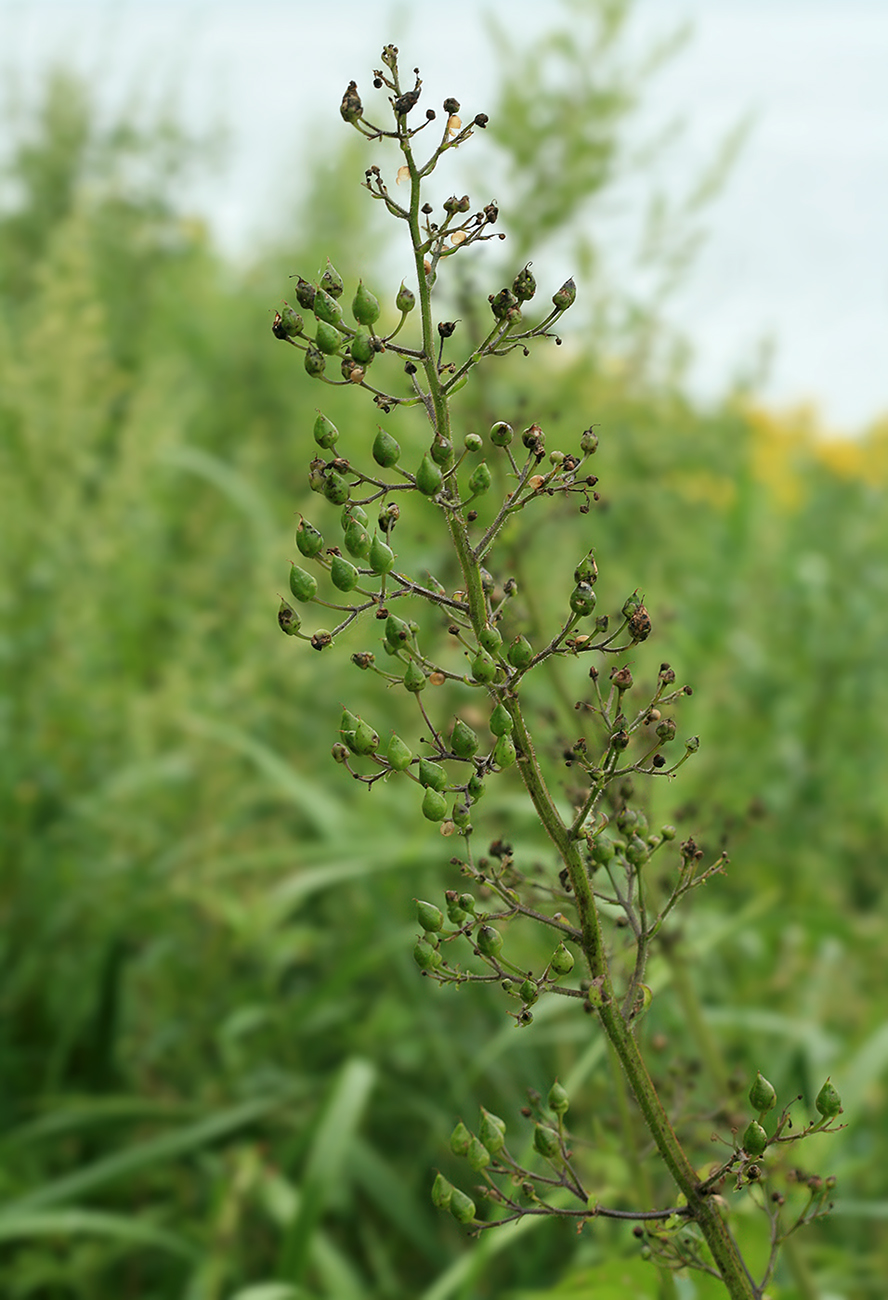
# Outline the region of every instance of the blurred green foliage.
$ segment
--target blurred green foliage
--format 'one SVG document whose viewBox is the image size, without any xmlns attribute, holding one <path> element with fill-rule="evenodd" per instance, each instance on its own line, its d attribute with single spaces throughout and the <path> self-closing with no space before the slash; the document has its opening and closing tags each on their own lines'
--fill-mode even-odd
<svg viewBox="0 0 888 1300">
<path fill-rule="evenodd" d="M 413 903 L 450 885 L 445 846 L 393 789 L 353 790 L 328 758 L 341 700 L 364 704 L 361 674 L 325 664 L 274 626 L 298 511 L 318 511 L 302 477 L 317 392 L 270 333 L 272 305 L 291 270 L 313 275 L 329 253 L 347 277 L 349 245 L 375 239 L 353 177 L 366 164 L 348 149 L 319 179 L 300 216 L 298 244 L 283 241 L 245 269 L 223 261 L 202 225 L 176 211 L 171 181 L 192 155 L 175 131 L 100 130 L 85 87 L 58 73 L 7 166 L 11 202 L 0 214 L 0 435 L 2 582 L 0 1053 L 0 1266 L 9 1298 L 246 1300 L 657 1295 L 657 1276 L 639 1264 L 632 1235 L 604 1224 L 576 1239 L 548 1221 L 473 1242 L 433 1211 L 427 1194 L 455 1118 L 482 1102 L 517 1126 L 525 1089 L 569 1079 L 577 1130 L 591 1132 L 599 1153 L 602 1200 L 635 1196 L 626 1141 L 602 1122 L 617 1086 L 589 1021 L 542 1007 L 530 1032 L 515 1032 L 494 993 L 432 991 L 412 965 Z M 784 1097 L 813 1094 L 827 1072 L 840 1084 L 849 1128 L 817 1149 L 821 1170 L 839 1176 L 838 1211 L 799 1240 L 772 1289 L 773 1296 L 877 1296 L 887 1271 L 885 1184 L 884 873 L 888 771 L 886 430 L 878 430 L 852 454 L 821 444 L 809 430 L 733 400 L 701 410 L 601 328 L 546 358 L 511 359 L 464 397 L 465 429 L 495 417 L 544 424 L 550 445 L 569 449 L 591 421 L 600 427 L 600 502 L 589 516 L 552 516 L 514 563 L 526 600 L 555 599 L 571 581 L 552 565 L 596 545 L 604 609 L 642 586 L 656 631 L 632 667 L 639 679 L 668 659 L 696 691 L 681 719 L 704 743 L 675 786 L 658 789 L 656 813 L 734 860 L 685 921 L 684 960 L 663 953 L 644 1032 L 659 1046 L 662 1084 L 707 1162 L 723 1084 L 741 1090 L 761 1067 Z M 613 133 L 634 96 L 617 84 L 605 98 L 592 187 L 605 183 Z M 536 837 L 514 789 L 491 799 L 490 833 Z M 552 703 L 552 762 L 571 737 L 568 703 L 584 691 L 580 664 Z M 374 434 L 368 412 L 324 392 L 325 410 L 353 440 Z M 567 159 L 557 168 L 567 207 L 580 202 Z M 402 414 L 398 439 L 420 437 Z"/>
</svg>

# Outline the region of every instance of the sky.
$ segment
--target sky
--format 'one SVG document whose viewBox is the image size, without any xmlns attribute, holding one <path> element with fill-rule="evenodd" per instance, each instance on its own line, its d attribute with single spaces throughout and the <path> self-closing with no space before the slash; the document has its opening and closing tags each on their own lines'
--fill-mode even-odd
<svg viewBox="0 0 888 1300">
<path fill-rule="evenodd" d="M 694 31 L 683 51 L 651 82 L 639 130 L 652 129 L 679 116 L 687 127 L 672 152 L 671 175 L 679 188 L 697 176 L 732 126 L 749 117 L 750 135 L 723 193 L 707 214 L 708 237 L 690 275 L 671 303 L 669 315 L 694 344 L 692 383 L 701 397 L 714 397 L 751 365 L 765 343 L 774 346 L 764 397 L 780 407 L 813 400 L 831 432 L 853 434 L 888 408 L 888 0 L 637 0 L 631 34 L 638 49 L 689 21 Z M 513 38 L 531 43 L 561 6 L 521 0 L 455 7 L 346 0 L 325 6 L 293 0 L 0 0 L 0 78 L 34 87 L 42 68 L 60 60 L 84 69 L 109 107 L 162 98 L 198 132 L 223 124 L 228 132 L 227 165 L 209 173 L 187 200 L 207 213 L 222 244 L 239 254 L 268 226 L 275 195 L 290 192 L 324 122 L 338 125 L 338 102 L 346 83 L 378 64 L 381 43 L 392 38 L 421 70 L 434 101 L 451 92 L 472 103 L 499 80 L 499 63 L 482 16 L 486 8 L 505 21 Z"/>
</svg>

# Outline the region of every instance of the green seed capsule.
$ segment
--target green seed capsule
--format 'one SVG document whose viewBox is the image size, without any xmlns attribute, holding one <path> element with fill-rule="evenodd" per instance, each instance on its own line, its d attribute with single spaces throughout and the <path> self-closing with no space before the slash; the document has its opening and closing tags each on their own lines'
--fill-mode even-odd
<svg viewBox="0 0 888 1300">
<path fill-rule="evenodd" d="M 770 1111 L 776 1104 L 776 1092 L 773 1085 L 758 1071 L 756 1077 L 749 1091 L 749 1100 L 754 1110 L 760 1114 Z"/>
<path fill-rule="evenodd" d="M 548 1159 L 553 1159 L 560 1154 L 560 1145 L 558 1135 L 551 1127 L 538 1123 L 535 1127 L 533 1143 L 534 1149 L 541 1155 Z"/>
<path fill-rule="evenodd" d="M 290 337 L 298 337 L 303 333 L 304 325 L 303 317 L 296 312 L 289 304 L 285 303 L 283 306 L 280 314 L 282 327 L 286 335 Z"/>
<path fill-rule="evenodd" d="M 500 701 L 495 707 L 492 713 L 488 724 L 491 732 L 494 736 L 499 737 L 511 733 L 514 726 L 513 718 L 503 704 Z"/>
<path fill-rule="evenodd" d="M 443 789 L 446 782 L 446 774 L 444 769 L 438 764 L 424 757 L 419 760 L 418 778 L 422 786 L 439 791 Z"/>
<path fill-rule="evenodd" d="M 743 1134 L 742 1145 L 745 1152 L 751 1156 L 757 1157 L 763 1154 L 768 1144 L 767 1132 L 755 1121 L 751 1121 Z"/>
<path fill-rule="evenodd" d="M 415 308 L 415 296 L 411 290 L 402 283 L 395 301 L 396 308 L 403 313 L 407 313 Z"/>
<path fill-rule="evenodd" d="M 379 745 L 379 736 L 365 720 L 359 719 L 358 724 L 355 730 L 353 742 L 351 746 L 356 754 L 367 755 L 375 752 Z"/>
<path fill-rule="evenodd" d="M 490 1164 L 491 1156 L 488 1150 L 478 1138 L 472 1136 L 467 1154 L 468 1161 L 472 1169 L 476 1172 L 480 1172 Z"/>
<path fill-rule="evenodd" d="M 335 505 L 342 505 L 348 500 L 350 493 L 350 488 L 346 479 L 336 470 L 330 469 L 326 472 L 323 493 L 326 499 Z"/>
<path fill-rule="evenodd" d="M 401 448 L 395 438 L 386 431 L 379 427 L 372 446 L 372 455 L 377 464 L 384 468 L 390 468 L 395 466 L 401 455 Z"/>
<path fill-rule="evenodd" d="M 491 472 L 486 462 L 482 461 L 474 470 L 468 481 L 468 486 L 470 493 L 474 496 L 479 496 L 485 494 L 491 486 L 492 478 Z"/>
<path fill-rule="evenodd" d="M 451 746 L 455 754 L 460 758 L 469 759 L 477 752 L 480 742 L 475 732 L 464 722 L 456 718 L 451 735 Z"/>
<path fill-rule="evenodd" d="M 472 1137 L 471 1133 L 462 1121 L 459 1121 L 451 1133 L 449 1143 L 451 1151 L 456 1157 L 466 1157 Z"/>
<path fill-rule="evenodd" d="M 291 563 L 289 579 L 290 590 L 295 598 L 301 602 L 307 602 L 313 600 L 317 592 L 317 581 L 311 574 Z"/>
<path fill-rule="evenodd" d="M 304 280 L 301 276 L 297 276 L 296 296 L 299 304 L 303 309 L 312 310 L 316 291 L 315 286 Z"/>
<path fill-rule="evenodd" d="M 412 693 L 417 694 L 427 686 L 427 679 L 425 674 L 419 665 L 411 659 L 404 674 L 403 682 L 406 689 Z"/>
<path fill-rule="evenodd" d="M 297 527 L 295 536 L 297 547 L 302 555 L 308 558 L 312 558 L 320 552 L 324 545 L 323 535 L 310 523 L 300 516 L 300 521 Z"/>
<path fill-rule="evenodd" d="M 503 944 L 503 938 L 501 934 L 494 926 L 484 925 L 479 928 L 475 937 L 478 949 L 483 955 L 494 958 L 498 956 L 502 950 Z"/>
<path fill-rule="evenodd" d="M 387 760 L 392 768 L 397 771 L 404 771 L 410 766 L 413 756 L 412 752 L 406 744 L 397 734 L 393 733 L 388 745 L 386 753 Z"/>
<path fill-rule="evenodd" d="M 344 289 L 344 285 L 341 277 L 328 258 L 327 263 L 327 267 L 319 282 L 321 290 L 322 289 L 333 298 L 339 298 L 342 294 Z"/>
<path fill-rule="evenodd" d="M 603 835 L 599 835 L 594 839 L 591 849 L 593 861 L 600 866 L 604 866 L 611 861 L 614 855 L 614 846 L 612 841 L 607 837 Z"/>
<path fill-rule="evenodd" d="M 326 355 L 335 355 L 339 350 L 342 340 L 340 333 L 334 326 L 323 321 L 318 321 L 315 336 L 315 346 Z"/>
<path fill-rule="evenodd" d="M 385 641 L 397 650 L 400 649 L 411 641 L 411 630 L 409 624 L 404 620 L 393 614 L 388 615 L 385 625 Z"/>
<path fill-rule="evenodd" d="M 584 431 L 582 435 L 580 443 L 581 450 L 585 455 L 594 454 L 597 449 L 599 442 L 598 434 L 591 428 Z"/>
<path fill-rule="evenodd" d="M 569 278 L 553 296 L 552 299 L 553 305 L 559 310 L 565 310 L 572 306 L 576 299 L 576 286 L 573 279 Z"/>
<path fill-rule="evenodd" d="M 489 295 L 489 300 L 492 311 L 496 319 L 504 319 L 512 310 L 518 306 L 518 300 L 509 288 L 504 288 L 495 295 Z"/>
<path fill-rule="evenodd" d="M 416 900 L 417 908 L 417 919 L 421 927 L 428 932 L 436 932 L 442 930 L 444 925 L 444 919 L 442 911 L 434 905 L 423 900 Z"/>
<path fill-rule="evenodd" d="M 453 1187 L 445 1177 L 439 1172 L 434 1180 L 432 1192 L 432 1201 L 436 1208 L 441 1209 L 448 1209 L 450 1204 L 453 1191 Z"/>
<path fill-rule="evenodd" d="M 559 976 L 567 975 L 571 972 L 574 966 L 574 957 L 562 942 L 557 947 L 550 961 L 550 970 Z"/>
<path fill-rule="evenodd" d="M 520 987 L 519 994 L 522 1000 L 525 1005 L 532 1005 L 538 1000 L 539 992 L 535 983 L 530 979 L 526 979 Z"/>
<path fill-rule="evenodd" d="M 336 299 L 320 287 L 315 294 L 313 309 L 318 320 L 334 326 L 342 319 L 342 308 Z"/>
<path fill-rule="evenodd" d="M 574 572 L 574 580 L 576 584 L 586 583 L 593 584 L 597 580 L 598 572 L 597 564 L 591 551 L 579 562 Z"/>
<path fill-rule="evenodd" d="M 323 375 L 325 367 L 325 356 L 318 348 L 310 344 L 304 355 L 304 367 L 309 376 L 314 377 L 319 377 Z"/>
<path fill-rule="evenodd" d="M 561 1117 L 566 1113 L 569 1108 L 570 1103 L 568 1094 L 562 1085 L 556 1080 L 553 1084 L 548 1095 L 548 1106 L 553 1112 Z"/>
<path fill-rule="evenodd" d="M 442 964 L 442 958 L 439 950 L 421 938 L 414 946 L 413 953 L 414 961 L 421 970 L 435 970 Z"/>
<path fill-rule="evenodd" d="M 313 432 L 315 436 L 315 441 L 319 447 L 324 447 L 324 451 L 330 451 L 337 443 L 339 432 L 333 421 L 318 411 Z"/>
<path fill-rule="evenodd" d="M 839 1094 L 828 1078 L 820 1090 L 815 1100 L 816 1107 L 820 1115 L 827 1119 L 835 1117 L 843 1112 L 841 1099 Z"/>
<path fill-rule="evenodd" d="M 472 776 L 467 784 L 467 794 L 473 802 L 478 802 L 484 795 L 486 788 L 484 781 L 476 773 Z"/>
<path fill-rule="evenodd" d="M 533 650 L 528 640 L 523 636 L 519 635 L 510 645 L 507 654 L 508 661 L 512 667 L 522 670 L 528 666 L 533 658 Z"/>
<path fill-rule="evenodd" d="M 467 451 L 471 453 L 477 453 L 483 449 L 483 439 L 476 433 L 467 433 L 464 439 L 464 445 Z"/>
<path fill-rule="evenodd" d="M 583 617 L 591 615 L 594 611 L 598 599 L 593 588 L 589 583 L 583 582 L 577 584 L 570 596 L 570 607 L 573 612 Z"/>
<path fill-rule="evenodd" d="M 362 327 L 356 332 L 349 345 L 349 351 L 353 360 L 363 367 L 370 365 L 375 358 L 376 354 L 373 337 L 370 331 Z"/>
<path fill-rule="evenodd" d="M 343 530 L 347 529 L 349 523 L 353 520 L 358 522 L 361 526 L 366 528 L 368 524 L 368 517 L 366 512 L 359 504 L 353 503 L 348 503 L 343 509 L 340 516 L 340 524 Z"/>
<path fill-rule="evenodd" d="M 486 624 L 481 630 L 478 638 L 481 645 L 487 652 L 493 655 L 498 653 L 502 647 L 502 636 L 497 627 Z"/>
<path fill-rule="evenodd" d="M 365 560 L 368 556 L 371 542 L 370 537 L 364 526 L 356 519 L 351 519 L 346 528 L 344 535 L 344 544 L 350 555 L 357 559 Z"/>
<path fill-rule="evenodd" d="M 453 1217 L 461 1224 L 467 1224 L 474 1221 L 476 1213 L 476 1206 L 469 1196 L 464 1193 L 458 1188 L 453 1187 L 448 1208 Z"/>
<path fill-rule="evenodd" d="M 482 1108 L 482 1116 L 479 1128 L 479 1137 L 482 1144 L 490 1154 L 494 1155 L 501 1151 L 505 1143 L 506 1124 L 500 1117 Z"/>
<path fill-rule="evenodd" d="M 475 681 L 486 683 L 493 681 L 497 671 L 497 665 L 493 657 L 484 650 L 480 650 L 472 659 L 472 676 Z"/>
<path fill-rule="evenodd" d="M 519 301 L 529 301 L 534 295 L 536 291 L 536 283 L 528 264 L 515 278 L 512 285 L 512 291 Z"/>
<path fill-rule="evenodd" d="M 375 296 L 366 289 L 361 280 L 359 284 L 352 303 L 352 313 L 356 321 L 365 326 L 370 326 L 374 324 L 380 315 L 380 309 L 378 301 Z"/>
<path fill-rule="evenodd" d="M 353 590 L 357 585 L 359 576 L 357 568 L 342 556 L 337 555 L 332 557 L 330 573 L 333 584 L 338 590 L 345 592 Z"/>
<path fill-rule="evenodd" d="M 497 767 L 504 769 L 514 764 L 517 756 L 514 742 L 509 734 L 502 734 L 497 740 L 493 750 L 493 760 Z"/>
<path fill-rule="evenodd" d="M 441 488 L 443 481 L 443 475 L 441 470 L 433 461 L 430 454 L 426 452 L 416 473 L 416 485 L 422 493 L 428 496 L 434 496 Z"/>
<path fill-rule="evenodd" d="M 301 618 L 289 603 L 282 599 L 278 611 L 278 622 L 282 631 L 289 635 L 296 635 L 301 625 Z"/>
<path fill-rule="evenodd" d="M 511 442 L 514 435 L 512 426 L 506 422 L 501 421 L 494 424 L 491 428 L 489 435 L 491 441 L 495 446 L 502 447 L 508 446 Z"/>
<path fill-rule="evenodd" d="M 453 461 L 453 450 L 452 443 L 448 439 L 436 436 L 430 448 L 429 454 L 436 465 L 444 469 L 449 468 Z"/>
<path fill-rule="evenodd" d="M 447 801 L 445 796 L 429 786 L 425 791 L 422 803 L 422 813 L 429 820 L 433 822 L 439 822 L 443 820 L 447 811 Z"/>
<path fill-rule="evenodd" d="M 389 572 L 393 568 L 395 556 L 391 548 L 375 534 L 368 553 L 368 564 L 373 573 L 381 575 Z"/>
</svg>

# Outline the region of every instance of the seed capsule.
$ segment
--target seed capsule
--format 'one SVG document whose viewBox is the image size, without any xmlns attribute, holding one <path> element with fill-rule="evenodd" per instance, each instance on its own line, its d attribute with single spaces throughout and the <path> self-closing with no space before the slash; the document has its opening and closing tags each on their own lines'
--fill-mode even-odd
<svg viewBox="0 0 888 1300">
<path fill-rule="evenodd" d="M 415 306 L 415 296 L 411 290 L 402 283 L 395 301 L 396 308 L 403 313 L 409 313 Z"/>
<path fill-rule="evenodd" d="M 537 1123 L 534 1132 L 533 1146 L 536 1151 L 547 1159 L 554 1159 L 560 1153 L 560 1145 L 558 1134 L 549 1126 Z"/>
<path fill-rule="evenodd" d="M 414 946 L 413 953 L 414 961 L 421 970 L 435 970 L 442 964 L 442 958 L 439 950 L 421 938 Z"/>
<path fill-rule="evenodd" d="M 489 298 L 491 309 L 496 319 L 502 319 L 512 310 L 518 306 L 518 300 L 514 293 L 508 288 L 504 288 L 495 295 L 490 295 Z"/>
<path fill-rule="evenodd" d="M 815 1105 L 820 1115 L 824 1118 L 829 1119 L 841 1114 L 843 1110 L 840 1095 L 828 1078 L 820 1090 L 815 1100 Z"/>
<path fill-rule="evenodd" d="M 344 535 L 344 544 L 350 555 L 357 559 L 363 560 L 367 558 L 371 544 L 369 535 L 363 525 L 356 519 L 351 519 L 346 527 Z"/>
<path fill-rule="evenodd" d="M 424 757 L 420 759 L 418 777 L 421 785 L 438 791 L 442 790 L 446 782 L 446 774 L 444 769 L 438 764 Z"/>
<path fill-rule="evenodd" d="M 591 428 L 584 431 L 581 437 L 580 446 L 583 453 L 588 455 L 594 454 L 597 449 L 599 442 L 598 434 Z"/>
<path fill-rule="evenodd" d="M 433 1185 L 432 1194 L 432 1201 L 436 1208 L 443 1209 L 449 1208 L 453 1191 L 453 1187 L 445 1177 L 439 1172 L 436 1177 Z"/>
<path fill-rule="evenodd" d="M 416 474 L 416 485 L 422 493 L 428 496 L 433 496 L 440 490 L 443 480 L 442 470 L 433 462 L 430 453 L 425 453 Z"/>
<path fill-rule="evenodd" d="M 768 1144 L 767 1132 L 755 1121 L 751 1121 L 744 1132 L 742 1140 L 743 1149 L 750 1156 L 757 1157 L 763 1154 Z"/>
<path fill-rule="evenodd" d="M 469 1196 L 462 1192 L 459 1188 L 453 1187 L 448 1208 L 453 1217 L 461 1224 L 467 1224 L 474 1221 L 476 1213 L 476 1206 Z"/>
<path fill-rule="evenodd" d="M 598 576 L 598 568 L 593 553 L 590 551 L 579 563 L 574 572 L 574 580 L 576 584 L 594 584 Z"/>
<path fill-rule="evenodd" d="M 548 1095 L 548 1106 L 554 1113 L 562 1117 L 566 1113 L 569 1108 L 570 1103 L 568 1094 L 562 1085 L 556 1080 L 553 1084 Z"/>
<path fill-rule="evenodd" d="M 433 822 L 439 822 L 443 820 L 447 811 L 447 801 L 444 795 L 429 786 L 425 791 L 422 803 L 422 813 L 429 820 Z"/>
<path fill-rule="evenodd" d="M 349 503 L 344 508 L 340 517 L 340 522 L 341 526 L 344 530 L 348 528 L 350 521 L 355 520 L 362 526 L 366 528 L 368 521 L 368 517 L 364 509 L 359 504 Z"/>
<path fill-rule="evenodd" d="M 528 640 L 523 636 L 519 636 L 510 644 L 507 654 L 508 661 L 515 668 L 521 670 L 527 667 L 533 658 L 533 650 Z"/>
<path fill-rule="evenodd" d="M 378 301 L 375 296 L 366 289 L 361 280 L 359 284 L 352 303 L 352 313 L 356 321 L 365 326 L 372 326 L 380 315 L 380 309 Z"/>
<path fill-rule="evenodd" d="M 486 787 L 484 781 L 475 773 L 470 779 L 467 785 L 467 794 L 473 802 L 477 802 L 483 797 Z"/>
<path fill-rule="evenodd" d="M 516 760 L 516 750 L 514 742 L 509 734 L 503 734 L 497 740 L 493 752 L 493 761 L 499 768 L 504 769 L 513 765 Z"/>
<path fill-rule="evenodd" d="M 278 622 L 282 631 L 289 635 L 296 635 L 301 625 L 301 618 L 289 603 L 282 599 L 278 611 Z"/>
<path fill-rule="evenodd" d="M 323 375 L 325 367 L 325 356 L 318 348 L 313 345 L 309 345 L 304 357 L 304 368 L 310 377 L 319 377 Z"/>
<path fill-rule="evenodd" d="M 336 470 L 330 469 L 326 471 L 323 493 L 326 499 L 335 505 L 343 505 L 348 501 L 350 490 L 347 480 Z"/>
<path fill-rule="evenodd" d="M 357 568 L 343 557 L 338 555 L 332 557 L 330 575 L 334 586 L 339 590 L 345 592 L 353 590 L 357 584 L 359 576 Z"/>
<path fill-rule="evenodd" d="M 417 908 L 417 919 L 421 927 L 428 932 L 436 932 L 442 930 L 444 925 L 444 919 L 443 914 L 437 906 L 423 900 L 416 900 Z"/>
<path fill-rule="evenodd" d="M 308 558 L 312 558 L 320 552 L 324 544 L 323 535 L 310 523 L 301 516 L 296 531 L 296 544 L 301 554 Z"/>
<path fill-rule="evenodd" d="M 482 461 L 473 471 L 468 481 L 468 487 L 470 492 L 473 496 L 477 496 L 485 494 L 491 486 L 492 478 L 491 472 L 486 462 Z"/>
<path fill-rule="evenodd" d="M 530 271 L 528 264 L 515 278 L 512 284 L 512 291 L 519 301 L 528 301 L 533 298 L 536 291 L 536 283 L 534 277 Z"/>
<path fill-rule="evenodd" d="M 297 301 L 302 308 L 306 310 L 312 310 L 316 291 L 315 286 L 305 280 L 301 277 L 297 277 L 296 295 Z"/>
<path fill-rule="evenodd" d="M 296 312 L 289 304 L 284 303 L 280 315 L 281 326 L 285 334 L 290 337 L 298 337 L 303 333 L 304 325 L 303 317 Z"/>
<path fill-rule="evenodd" d="M 289 579 L 290 590 L 295 598 L 301 602 L 307 602 L 313 600 L 317 592 L 317 581 L 312 575 L 294 564 L 291 564 Z"/>
<path fill-rule="evenodd" d="M 553 305 L 560 311 L 567 310 L 576 301 L 576 285 L 573 279 L 569 278 L 552 297 Z"/>
<path fill-rule="evenodd" d="M 315 295 L 313 306 L 314 312 L 319 321 L 332 325 L 338 324 L 342 316 L 342 308 L 337 300 L 322 288 L 318 288 Z"/>
<path fill-rule="evenodd" d="M 368 555 L 368 564 L 373 573 L 382 575 L 389 572 L 394 564 L 394 554 L 390 547 L 377 536 L 374 536 Z"/>
<path fill-rule="evenodd" d="M 319 411 L 314 424 L 313 433 L 314 439 L 319 446 L 325 449 L 332 449 L 339 438 L 339 432 L 335 425 Z"/>
<path fill-rule="evenodd" d="M 475 681 L 487 683 L 494 680 L 497 670 L 497 665 L 493 657 L 484 650 L 480 650 L 472 659 L 472 676 Z"/>
<path fill-rule="evenodd" d="M 494 958 L 500 954 L 503 946 L 503 938 L 501 934 L 494 926 L 484 925 L 479 928 L 475 937 L 478 949 L 483 955 Z"/>
<path fill-rule="evenodd" d="M 462 1157 L 467 1154 L 472 1137 L 471 1133 L 462 1121 L 459 1121 L 451 1133 L 449 1142 L 450 1148 L 453 1154 L 458 1157 Z"/>
<path fill-rule="evenodd" d="M 524 1004 L 528 1006 L 533 1004 L 538 1000 L 539 992 L 535 983 L 530 979 L 526 979 L 520 987 L 519 994 Z"/>
<path fill-rule="evenodd" d="M 376 354 L 373 337 L 369 330 L 362 327 L 357 330 L 349 345 L 349 351 L 353 360 L 363 367 L 370 365 L 375 358 Z"/>
<path fill-rule="evenodd" d="M 502 447 L 508 446 L 511 442 L 514 435 L 512 426 L 506 422 L 501 421 L 494 424 L 491 428 L 489 435 L 491 441 L 495 446 Z"/>
<path fill-rule="evenodd" d="M 379 427 L 372 446 L 372 455 L 377 464 L 384 468 L 392 468 L 400 458 L 401 450 L 400 446 L 393 436 L 383 429 Z"/>
<path fill-rule="evenodd" d="M 451 735 L 451 746 L 455 754 L 459 757 L 465 759 L 472 758 L 477 751 L 480 743 L 475 732 L 464 722 L 460 719 L 455 719 Z"/>
<path fill-rule="evenodd" d="M 500 1117 L 482 1108 L 482 1116 L 479 1128 L 479 1137 L 482 1144 L 490 1154 L 494 1155 L 501 1151 L 505 1143 L 506 1124 Z"/>
<path fill-rule="evenodd" d="M 387 760 L 392 768 L 397 771 L 404 771 L 410 766 L 413 757 L 412 752 L 406 744 L 397 734 L 393 733 L 388 745 L 386 753 Z"/>
<path fill-rule="evenodd" d="M 514 725 L 513 719 L 503 704 L 500 701 L 495 707 L 491 715 L 488 725 L 492 734 L 498 737 L 512 732 Z"/>
<path fill-rule="evenodd" d="M 594 611 L 597 601 L 595 591 L 589 583 L 583 582 L 577 584 L 570 596 L 570 607 L 573 612 L 583 617 L 591 615 Z"/>
<path fill-rule="evenodd" d="M 427 678 L 421 667 L 412 659 L 408 664 L 407 668 L 404 674 L 403 683 L 406 689 L 412 693 L 417 694 L 427 686 Z"/>
<path fill-rule="evenodd" d="M 477 1137 L 472 1137 L 467 1155 L 468 1161 L 472 1169 L 476 1172 L 480 1172 L 490 1164 L 491 1156 L 488 1150 Z"/>
<path fill-rule="evenodd" d="M 411 631 L 408 623 L 394 614 L 389 614 L 386 620 L 385 629 L 385 641 L 396 650 L 402 649 L 403 645 L 411 640 Z"/>
<path fill-rule="evenodd" d="M 474 453 L 481 451 L 483 447 L 483 439 L 476 433 L 467 433 L 464 439 L 464 445 L 467 451 Z"/>
<path fill-rule="evenodd" d="M 335 298 L 339 298 L 343 292 L 344 288 L 343 282 L 341 277 L 328 258 L 327 263 L 327 267 L 319 282 L 322 289 L 331 296 Z"/>
<path fill-rule="evenodd" d="M 363 107 L 357 89 L 357 83 L 352 79 L 344 93 L 340 106 L 340 112 L 344 121 L 351 124 L 356 123 L 363 114 Z"/>
<path fill-rule="evenodd" d="M 574 966 L 574 957 L 562 942 L 557 947 L 550 961 L 550 970 L 557 975 L 561 976 L 569 974 L 572 970 Z"/>
<path fill-rule="evenodd" d="M 318 321 L 315 336 L 315 346 L 326 355 L 333 355 L 338 352 L 342 341 L 340 333 L 334 326 L 323 321 Z"/>
<path fill-rule="evenodd" d="M 773 1085 L 758 1071 L 756 1077 L 749 1091 L 749 1100 L 754 1110 L 760 1114 L 770 1111 L 776 1103 L 776 1092 Z"/>
<path fill-rule="evenodd" d="M 367 755 L 375 752 L 379 745 L 379 736 L 365 720 L 359 718 L 351 747 L 356 754 Z"/>
</svg>

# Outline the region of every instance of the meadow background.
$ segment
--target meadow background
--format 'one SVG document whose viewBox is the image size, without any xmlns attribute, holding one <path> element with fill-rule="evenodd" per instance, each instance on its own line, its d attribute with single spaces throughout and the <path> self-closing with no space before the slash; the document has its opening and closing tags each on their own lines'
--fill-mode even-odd
<svg viewBox="0 0 888 1300">
<path fill-rule="evenodd" d="M 2 582 L 0 1056 L 0 1290 L 15 1299 L 465 1300 L 658 1294 L 631 1235 L 605 1229 L 576 1238 L 551 1222 L 472 1243 L 427 1197 L 455 1118 L 486 1106 L 513 1119 L 529 1085 L 546 1090 L 556 1072 L 573 1083 L 578 1128 L 589 1127 L 602 1153 L 603 1193 L 618 1199 L 632 1182 L 624 1144 L 597 1122 L 614 1084 L 586 1023 L 554 1009 L 519 1034 L 486 990 L 441 993 L 417 977 L 412 899 L 450 886 L 443 843 L 397 790 L 355 791 L 328 759 L 342 699 L 360 707 L 367 686 L 346 659 L 322 661 L 276 629 L 297 511 L 318 511 L 305 482 L 308 433 L 320 395 L 269 328 L 292 271 L 313 275 L 329 254 L 347 281 L 376 262 L 379 298 L 392 298 L 404 270 L 357 179 L 368 159 L 344 128 L 288 181 L 265 237 L 235 255 L 180 200 L 207 148 L 176 115 L 108 118 L 87 81 L 62 66 L 7 110 L 0 232 L 0 437 Z M 855 440 L 826 436 L 812 407 L 781 414 L 762 402 L 752 373 L 704 402 L 687 381 L 694 341 L 669 326 L 664 303 L 689 266 L 701 218 L 732 160 L 732 136 L 688 203 L 646 196 L 642 273 L 627 290 L 608 252 L 619 180 L 644 188 L 644 164 L 626 159 L 625 130 L 645 80 L 600 19 L 623 5 L 569 8 L 538 60 L 505 48 L 498 81 L 458 92 L 492 117 L 482 156 L 510 185 L 501 205 L 510 240 L 469 263 L 458 291 L 488 293 L 531 255 L 545 268 L 569 259 L 581 291 L 562 349 L 506 366 L 466 393 L 457 415 L 479 431 L 504 410 L 539 420 L 556 446 L 597 422 L 603 508 L 589 522 L 553 517 L 522 561 L 522 585 L 546 584 L 552 556 L 584 550 L 590 527 L 611 603 L 641 585 L 657 629 L 648 661 L 670 660 L 695 690 L 682 719 L 702 749 L 652 810 L 733 859 L 729 873 L 696 899 L 681 960 L 660 963 L 646 1033 L 666 1041 L 661 1068 L 695 1084 L 681 1103 L 707 1161 L 714 1100 L 761 1068 L 784 1096 L 812 1095 L 828 1073 L 843 1093 L 848 1129 L 802 1155 L 840 1180 L 834 1216 L 798 1237 L 772 1291 L 781 1298 L 880 1297 L 888 1271 L 884 876 L 887 810 L 888 419 L 873 419 Z M 375 427 L 362 405 L 333 400 L 324 407 L 353 440 Z M 522 825 L 509 789 L 491 807 L 490 835 Z M 421 430 L 405 419 L 397 436 L 420 447 Z M 338 80 L 319 109 L 337 121 Z M 717 1293 L 688 1282 L 681 1300 Z"/>
</svg>

